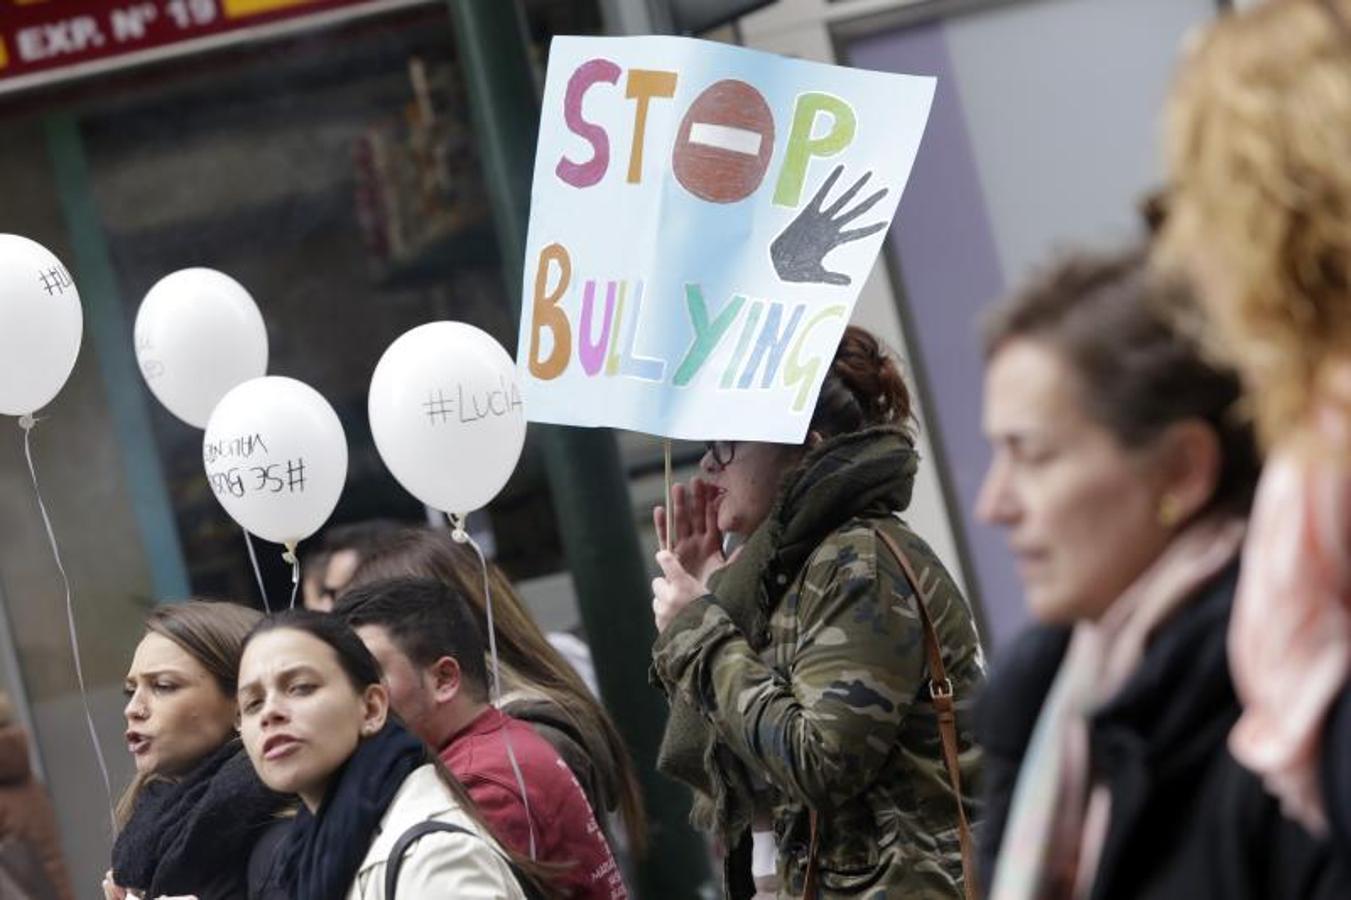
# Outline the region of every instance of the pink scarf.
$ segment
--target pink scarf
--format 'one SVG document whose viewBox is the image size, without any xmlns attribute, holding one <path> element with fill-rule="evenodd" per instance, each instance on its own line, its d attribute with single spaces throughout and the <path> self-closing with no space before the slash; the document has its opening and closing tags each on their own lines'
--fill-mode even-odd
<svg viewBox="0 0 1351 900">
<path fill-rule="evenodd" d="M 1092 784 L 1088 723 L 1091 713 L 1118 693 L 1136 670 L 1148 642 L 1159 626 L 1234 559 L 1243 541 L 1244 521 L 1215 517 L 1193 524 L 1176 537 L 1164 552 L 1098 620 L 1078 623 L 1055 681 L 1041 711 L 1019 775 L 989 897 L 993 900 L 1046 900 L 1089 896 L 1106 834 L 1111 800 L 1106 787 Z"/>
<path fill-rule="evenodd" d="M 1351 675 L 1351 443 L 1343 427 L 1325 419 L 1318 428 L 1320 447 L 1278 447 L 1264 471 L 1254 511 L 1229 637 L 1229 654 L 1236 690 L 1245 708 L 1230 737 L 1231 750 L 1239 761 L 1262 777 L 1265 786 L 1281 801 L 1284 812 L 1318 835 L 1326 834 L 1327 819 L 1319 788 L 1318 769 L 1321 735 L 1327 712 Z"/>
</svg>

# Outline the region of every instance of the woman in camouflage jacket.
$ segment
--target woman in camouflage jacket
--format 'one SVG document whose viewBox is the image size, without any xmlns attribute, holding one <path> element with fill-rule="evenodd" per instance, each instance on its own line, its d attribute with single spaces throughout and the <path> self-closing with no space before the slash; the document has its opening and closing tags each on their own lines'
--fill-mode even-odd
<svg viewBox="0 0 1351 900">
<path fill-rule="evenodd" d="M 963 791 L 974 790 L 980 759 L 969 733 L 968 704 L 983 680 L 983 661 L 971 609 L 933 551 L 898 518 L 909 502 L 918 458 L 908 431 L 909 397 L 897 368 L 872 335 L 852 326 L 846 333 L 821 392 L 805 446 L 714 442 L 702 462 L 703 478 L 672 492 L 676 544 L 657 556 L 665 576 L 654 581 L 654 610 L 660 635 L 654 649 L 654 673 L 673 704 L 658 767 L 697 789 L 697 823 L 714 830 L 727 848 L 726 894 L 737 899 L 768 888 L 780 897 L 802 897 L 809 863 L 812 812 L 818 819 L 816 885 L 819 897 L 956 898 L 964 894 L 957 805 L 944 762 L 915 592 L 878 532 L 897 541 L 919 582 L 956 698 Z M 750 536 L 730 560 L 723 557 L 722 537 L 730 532 Z M 773 863 L 773 876 L 752 884 L 748 862 L 754 845 L 759 876 Z M 664 539 L 664 510 L 654 515 Z"/>
</svg>

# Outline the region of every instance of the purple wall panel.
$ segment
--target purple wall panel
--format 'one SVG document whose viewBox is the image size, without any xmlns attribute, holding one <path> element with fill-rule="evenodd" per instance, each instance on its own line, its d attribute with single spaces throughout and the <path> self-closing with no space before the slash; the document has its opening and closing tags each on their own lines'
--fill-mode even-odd
<svg viewBox="0 0 1351 900">
<path fill-rule="evenodd" d="M 949 497 L 957 503 L 954 523 L 974 573 L 990 632 L 986 638 L 997 645 L 1009 639 L 1026 619 L 1020 587 L 1001 535 L 974 520 L 973 508 L 990 454 L 980 428 L 983 369 L 977 327 L 980 311 L 1005 288 L 950 58 L 941 22 L 870 36 L 852 43 L 846 50 L 849 65 L 884 71 L 939 77 L 932 114 L 887 247 L 899 269 L 901 284 L 896 285 L 908 331 L 907 339 L 927 403 L 926 413 L 947 482 Z"/>
</svg>

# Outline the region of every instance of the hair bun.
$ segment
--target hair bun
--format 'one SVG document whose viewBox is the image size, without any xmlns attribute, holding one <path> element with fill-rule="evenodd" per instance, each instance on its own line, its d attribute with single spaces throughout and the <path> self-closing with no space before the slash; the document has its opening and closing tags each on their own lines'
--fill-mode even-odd
<svg viewBox="0 0 1351 900">
<path fill-rule="evenodd" d="M 876 425 L 904 423 L 911 415 L 909 392 L 896 361 L 876 336 L 861 327 L 850 325 L 846 329 L 837 350 L 814 415 L 812 427 L 823 434 L 838 435 Z"/>
</svg>

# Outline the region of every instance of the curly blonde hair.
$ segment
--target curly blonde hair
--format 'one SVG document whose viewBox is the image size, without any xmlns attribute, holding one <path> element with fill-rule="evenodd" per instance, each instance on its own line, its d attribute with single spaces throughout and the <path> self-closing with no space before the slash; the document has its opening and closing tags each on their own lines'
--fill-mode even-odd
<svg viewBox="0 0 1351 900">
<path fill-rule="evenodd" d="M 1181 264 L 1197 275 L 1210 329 L 1207 342 L 1241 370 L 1250 388 L 1259 433 L 1268 446 L 1307 423 L 1323 372 L 1351 353 L 1351 0 L 1271 0 L 1246 12 L 1226 16 L 1201 37 L 1182 66 L 1169 100 L 1166 144 L 1171 179 L 1168 218 L 1158 251 L 1165 264 Z"/>
</svg>

